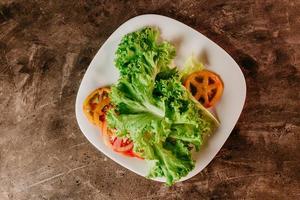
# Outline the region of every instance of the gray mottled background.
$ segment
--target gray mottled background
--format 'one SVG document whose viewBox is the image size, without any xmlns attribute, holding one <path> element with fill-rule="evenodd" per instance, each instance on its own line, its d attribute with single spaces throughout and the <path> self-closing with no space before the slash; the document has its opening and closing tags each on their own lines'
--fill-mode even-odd
<svg viewBox="0 0 300 200">
<path fill-rule="evenodd" d="M 41 0 L 0 0 L 0 166 L 0 199 L 52 199 L 200 199 L 300 199 L 300 60 L 300 0 L 226 0 L 145 1 Z M 223 147 L 208 167 L 192 179 L 168 188 L 160 183 L 148 180 L 129 171 L 107 158 L 87 141 L 77 126 L 74 110 L 75 97 L 81 80 L 91 60 L 101 45 L 118 26 L 130 18 L 145 13 L 153 13 L 162 14 L 179 20 L 199 31 L 220 45 L 238 62 L 244 73 L 247 83 L 247 98 L 244 110 L 236 127 Z"/>
</svg>

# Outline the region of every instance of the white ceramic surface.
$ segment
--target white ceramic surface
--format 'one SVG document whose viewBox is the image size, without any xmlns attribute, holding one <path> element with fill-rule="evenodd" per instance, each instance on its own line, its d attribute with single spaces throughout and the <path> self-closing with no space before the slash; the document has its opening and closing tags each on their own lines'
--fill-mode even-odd
<svg viewBox="0 0 300 200">
<path fill-rule="evenodd" d="M 161 38 L 170 42 L 176 47 L 177 53 L 175 61 L 176 66 L 182 66 L 187 57 L 193 54 L 197 57 L 201 58 L 205 62 L 206 68 L 215 72 L 220 75 L 224 83 L 224 90 L 222 98 L 216 107 L 216 112 L 221 124 L 218 130 L 210 136 L 206 144 L 202 147 L 200 151 L 193 154 L 193 157 L 196 161 L 195 168 L 185 177 L 180 180 L 181 181 L 191 178 L 207 166 L 221 148 L 229 136 L 239 117 L 243 107 L 246 95 L 246 85 L 244 77 L 237 63 L 223 49 L 203 35 L 190 27 L 176 20 L 163 16 L 150 14 L 138 16 L 129 20 L 120 26 L 106 41 L 99 50 L 90 64 L 82 80 L 76 99 L 76 117 L 81 130 L 87 138 L 97 149 L 116 162 L 130 170 L 142 176 L 148 175 L 149 166 L 146 161 L 134 158 L 125 157 L 114 152 L 105 146 L 100 136 L 100 131 L 86 119 L 82 110 L 82 105 L 86 96 L 96 88 L 110 85 L 116 82 L 118 78 L 118 72 L 114 66 L 115 51 L 122 37 L 126 34 L 137 30 L 146 26 L 154 26 L 159 28 L 161 32 Z M 164 181 L 164 178 L 157 178 L 156 181 Z"/>
</svg>

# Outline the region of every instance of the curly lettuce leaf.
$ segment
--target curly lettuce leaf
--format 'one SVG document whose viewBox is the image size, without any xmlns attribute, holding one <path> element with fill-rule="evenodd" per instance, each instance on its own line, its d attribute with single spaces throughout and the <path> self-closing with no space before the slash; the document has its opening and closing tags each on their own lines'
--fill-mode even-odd
<svg viewBox="0 0 300 200">
<path fill-rule="evenodd" d="M 181 84 L 181 75 L 176 68 L 171 68 L 170 64 L 175 55 L 175 48 L 168 42 L 158 42 L 159 33 L 157 29 L 147 27 L 135 32 L 127 34 L 121 41 L 116 52 L 116 66 L 120 72 L 120 77 L 117 83 L 113 85 L 110 95 L 111 101 L 114 106 L 107 114 L 107 120 L 109 127 L 117 130 L 116 134 L 119 136 L 125 136 L 131 139 L 134 144 L 134 151 L 147 160 L 152 160 L 155 164 L 149 174 L 149 177 L 156 177 L 161 176 L 165 177 L 169 186 L 182 177 L 187 175 L 194 167 L 195 162 L 191 159 L 191 147 L 194 146 L 198 151 L 203 141 L 203 136 L 209 133 L 216 127 L 217 123 L 214 117 L 199 104 Z"/>
<path fill-rule="evenodd" d="M 183 142 L 179 140 L 173 140 L 167 139 L 162 146 L 160 143 L 153 146 L 153 151 L 157 159 L 155 167 L 150 171 L 149 177 L 166 176 L 167 184 L 171 185 L 174 181 L 178 180 L 182 177 L 186 176 L 194 167 L 194 162 L 191 158 L 191 154 L 188 148 L 188 145 Z"/>
<path fill-rule="evenodd" d="M 183 69 L 180 73 L 180 77 L 182 81 L 184 81 L 188 75 L 189 75 L 194 72 L 202 70 L 205 68 L 203 64 L 204 63 L 199 62 L 195 57 L 196 56 L 192 55 L 191 56 L 187 58 L 184 64 Z"/>
</svg>

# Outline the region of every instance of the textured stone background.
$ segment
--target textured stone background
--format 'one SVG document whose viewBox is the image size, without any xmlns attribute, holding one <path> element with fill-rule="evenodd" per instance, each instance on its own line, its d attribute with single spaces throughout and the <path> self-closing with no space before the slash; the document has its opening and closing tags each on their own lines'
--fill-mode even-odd
<svg viewBox="0 0 300 200">
<path fill-rule="evenodd" d="M 208 199 L 300 199 L 300 60 L 300 0 L 224 0 L 146 1 L 119 1 L 23 0 L 0 0 L 0 170 L 0 199 L 54 199 Z M 159 183 L 145 179 L 127 170 L 107 158 L 87 141 L 78 128 L 74 113 L 75 96 L 82 78 L 91 60 L 101 45 L 118 26 L 130 18 L 145 13 L 158 13 L 177 19 L 201 32 L 224 48 L 238 62 L 244 73 L 247 83 L 247 98 L 244 110 L 236 127 L 224 146 L 207 168 L 193 178 L 169 188 Z"/>
</svg>

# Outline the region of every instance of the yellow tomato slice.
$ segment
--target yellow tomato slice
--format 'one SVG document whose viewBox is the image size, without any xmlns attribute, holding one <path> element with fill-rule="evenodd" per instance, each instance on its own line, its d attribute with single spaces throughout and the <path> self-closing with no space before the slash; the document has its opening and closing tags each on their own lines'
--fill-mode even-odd
<svg viewBox="0 0 300 200">
<path fill-rule="evenodd" d="M 108 93 L 109 95 L 110 89 L 108 88 L 99 88 L 92 92 L 85 100 L 83 104 L 83 111 L 86 116 L 91 123 L 95 124 L 94 117 L 94 112 L 98 104 L 104 99 L 108 98 Z"/>
</svg>

